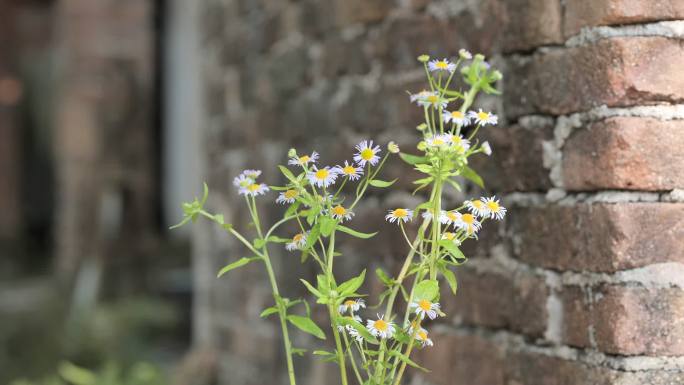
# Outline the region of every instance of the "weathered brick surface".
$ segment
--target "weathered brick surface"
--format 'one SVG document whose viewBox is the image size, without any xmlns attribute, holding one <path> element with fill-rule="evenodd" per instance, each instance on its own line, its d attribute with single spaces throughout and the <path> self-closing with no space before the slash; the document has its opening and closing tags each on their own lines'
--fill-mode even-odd
<svg viewBox="0 0 684 385">
<path fill-rule="evenodd" d="M 644 23 L 665 20 L 672 20 L 684 18 L 684 3 L 679 0 L 653 0 L 649 1 L 635 0 L 574 0 L 565 2 L 564 32 L 567 37 L 579 32 L 581 28 L 589 26 L 614 25 Z"/>
<path fill-rule="evenodd" d="M 513 385 L 521 384 L 530 385 L 583 385 L 587 384 L 600 385 L 615 385 L 618 373 L 607 368 L 590 366 L 580 362 L 533 353 L 519 352 L 513 352 L 507 355 L 506 369 L 506 385 Z"/>
<path fill-rule="evenodd" d="M 577 130 L 565 143 L 563 150 L 563 168 L 564 186 L 570 190 L 623 189 L 638 190 L 666 190 L 684 187 L 684 150 L 684 120 L 664 121 L 648 118 L 623 118 L 617 117 L 588 125 L 585 129 Z"/>
<path fill-rule="evenodd" d="M 594 347 L 601 351 L 612 354 L 629 355 L 682 355 L 684 351 L 684 299 L 684 291 L 678 288 L 649 289 L 640 287 L 613 285 L 603 285 L 593 288 L 568 287 L 563 290 L 562 297 L 564 312 L 564 341 L 570 345 L 584 347 Z"/>
<path fill-rule="evenodd" d="M 680 203 L 634 203 L 602 204 L 579 204 L 572 206 L 549 205 L 545 206 L 514 209 L 508 217 L 512 232 L 516 234 L 515 247 L 517 257 L 526 262 L 552 269 L 580 271 L 586 270 L 607 272 L 644 266 L 649 264 L 663 262 L 682 262 L 684 254 L 684 220 L 681 215 L 684 205 Z"/>
<path fill-rule="evenodd" d="M 532 336 L 539 337 L 543 336 L 546 326 L 547 315 L 546 302 L 549 291 L 544 282 L 544 278 L 521 272 L 500 274 L 496 273 L 476 273 L 472 268 L 462 268 L 457 271 L 457 276 L 459 280 L 459 290 L 458 295 L 454 297 L 448 290 L 444 291 L 444 310 L 448 317 L 466 325 L 478 325 L 493 328 L 504 328 Z"/>
<path fill-rule="evenodd" d="M 684 44 L 674 39 L 656 37 L 607 38 L 594 44 L 540 53 L 527 58 L 511 61 L 505 80 L 505 101 L 507 105 L 507 114 L 514 116 L 537 113 L 564 114 L 585 110 L 601 105 L 616 106 L 626 106 L 664 102 L 681 102 L 684 98 L 684 78 L 680 76 L 679 64 L 684 58 Z"/>
<path fill-rule="evenodd" d="M 506 27 L 503 35 L 505 51 L 527 50 L 541 45 L 558 44 L 563 43 L 562 28 L 562 12 L 561 1 L 557 0 L 508 0 L 502 1 L 506 11 Z"/>
<path fill-rule="evenodd" d="M 530 128 L 524 128 L 518 125 L 509 127 L 495 127 L 482 130 L 481 139 L 489 141 L 492 148 L 492 153 L 491 157 L 480 155 L 472 158 L 472 167 L 483 177 L 488 191 L 495 192 L 526 191 L 544 191 L 551 187 L 551 182 L 549 178 L 549 170 L 543 165 L 543 142 L 553 140 L 553 124 L 546 124 L 540 127 Z"/>
</svg>

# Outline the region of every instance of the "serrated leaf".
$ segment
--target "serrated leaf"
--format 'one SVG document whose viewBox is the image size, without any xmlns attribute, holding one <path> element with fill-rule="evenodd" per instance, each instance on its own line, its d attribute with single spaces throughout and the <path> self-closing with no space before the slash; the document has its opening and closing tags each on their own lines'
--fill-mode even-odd
<svg viewBox="0 0 684 385">
<path fill-rule="evenodd" d="M 346 296 L 350 294 L 355 292 L 363 283 L 365 278 L 366 270 L 364 269 L 360 275 L 349 280 L 339 285 L 337 289 L 341 296 Z"/>
<path fill-rule="evenodd" d="M 259 257 L 252 257 L 250 258 L 244 257 L 234 262 L 229 264 L 221 269 L 217 274 L 217 278 L 219 278 L 225 274 L 230 271 L 248 264 L 249 263 L 255 260 L 257 260 L 261 258 Z"/>
<path fill-rule="evenodd" d="M 398 180 L 396 179 L 395 179 L 391 181 L 386 181 L 375 179 L 369 182 L 370 185 L 375 187 L 382 188 L 390 187 L 392 185 Z"/>
<path fill-rule="evenodd" d="M 336 229 L 340 231 L 358 238 L 365 239 L 371 238 L 377 234 L 377 232 L 371 233 L 365 233 L 357 231 L 342 225 L 339 225 Z"/>
<path fill-rule="evenodd" d="M 481 177 L 473 170 L 469 167 L 465 165 L 461 173 L 461 176 L 471 181 L 481 188 L 485 189 L 484 188 L 484 183 Z"/>
<path fill-rule="evenodd" d="M 326 340 L 326 338 L 324 333 L 310 318 L 302 316 L 294 315 L 290 315 L 286 317 L 288 321 L 301 330 L 305 332 L 313 335 L 320 339 Z"/>
<path fill-rule="evenodd" d="M 433 301 L 439 294 L 439 283 L 435 280 L 424 280 L 417 284 L 414 290 L 414 296 L 415 300 L 420 300 L 424 299 L 429 301 Z"/>
<path fill-rule="evenodd" d="M 263 310 L 260 314 L 260 317 L 263 318 L 267 317 L 270 315 L 278 312 L 278 308 L 276 306 L 272 306 Z"/>
</svg>

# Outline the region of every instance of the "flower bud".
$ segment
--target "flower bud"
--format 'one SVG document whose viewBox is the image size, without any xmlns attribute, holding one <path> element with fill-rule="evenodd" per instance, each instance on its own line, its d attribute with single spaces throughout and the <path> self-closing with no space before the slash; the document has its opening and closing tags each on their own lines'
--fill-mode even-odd
<svg viewBox="0 0 684 385">
<path fill-rule="evenodd" d="M 464 49 L 460 49 L 459 52 L 459 56 L 463 59 L 468 60 L 472 59 L 472 55 L 469 51 Z"/>
<path fill-rule="evenodd" d="M 291 158 L 293 157 L 297 157 L 297 153 L 295 149 L 293 148 L 289 149 L 289 150 L 287 154 L 287 156 Z"/>
<path fill-rule="evenodd" d="M 503 77 L 502 73 L 500 71 L 496 70 L 494 71 L 493 71 L 490 77 L 491 81 L 497 81 L 502 79 Z"/>
<path fill-rule="evenodd" d="M 425 62 L 429 61 L 430 57 L 427 55 L 422 55 L 417 58 L 419 62 L 425 63 Z"/>
<path fill-rule="evenodd" d="M 487 142 L 489 141 L 486 141 L 482 143 L 481 147 L 485 155 L 489 156 L 492 154 L 492 150 L 490 144 Z"/>
<path fill-rule="evenodd" d="M 415 128 L 420 131 L 425 131 L 423 130 L 427 129 L 427 125 L 424 123 L 422 123 Z"/>
<path fill-rule="evenodd" d="M 390 141 L 387 146 L 388 151 L 391 153 L 395 154 L 400 152 L 399 146 L 393 141 Z"/>
<path fill-rule="evenodd" d="M 425 141 L 418 142 L 417 149 L 421 151 L 425 151 L 427 147 L 427 145 Z"/>
</svg>

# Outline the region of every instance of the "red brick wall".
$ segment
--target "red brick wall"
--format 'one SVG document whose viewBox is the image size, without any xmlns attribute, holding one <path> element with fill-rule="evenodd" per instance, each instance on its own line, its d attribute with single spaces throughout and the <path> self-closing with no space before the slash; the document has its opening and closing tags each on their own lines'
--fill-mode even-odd
<svg viewBox="0 0 684 385">
<path fill-rule="evenodd" d="M 502 115 L 502 124 L 484 133 L 494 148 L 492 159 L 474 164 L 488 183 L 488 192 L 500 194 L 511 210 L 503 226 L 485 229 L 479 245 L 465 245 L 471 260 L 459 273 L 460 293 L 445 304 L 448 320 L 435 328 L 435 347 L 421 351 L 420 358 L 432 373 L 414 373 L 413 383 L 487 385 L 684 384 L 684 217 L 684 122 L 684 33 L 684 3 L 677 0 L 535 0 L 429 1 L 421 0 L 253 1 L 203 1 L 201 23 L 203 32 L 206 177 L 216 190 L 229 191 L 229 178 L 246 166 L 263 168 L 270 183 L 279 181 L 272 164 L 282 161 L 289 146 L 319 150 L 331 163 L 346 156 L 355 142 L 366 137 L 408 145 L 415 139 L 413 128 L 420 118 L 409 107 L 404 90 L 416 90 L 423 75 L 414 58 L 425 51 L 433 56 L 453 55 L 462 47 L 487 54 L 504 73 L 503 98 L 479 100 Z M 262 272 L 256 269 L 215 282 L 212 273 L 236 252 L 234 244 L 205 226 L 198 236 L 195 259 L 199 293 L 197 312 L 208 315 L 197 343 L 211 345 L 221 353 L 220 377 L 225 384 L 283 383 L 281 350 L 274 325 L 259 319 L 259 310 L 271 304 Z M 383 226 L 376 242 L 346 245 L 348 274 L 360 265 L 391 265 L 403 251 L 395 233 Z M 359 227 L 377 228 L 381 210 L 398 202 L 414 202 L 404 193 L 394 192 L 382 197 L 372 197 L 356 219 Z M 278 259 L 281 276 L 291 297 L 304 294 L 292 275 L 311 273 L 285 252 Z M 331 368 L 308 357 L 295 362 L 303 383 L 338 383 L 325 373 Z M 232 192 L 213 194 L 210 205 L 238 221 L 245 213 Z M 395 163 L 387 173 L 404 176 L 406 167 Z M 312 341 L 298 334 L 295 346 L 308 346 Z"/>
</svg>

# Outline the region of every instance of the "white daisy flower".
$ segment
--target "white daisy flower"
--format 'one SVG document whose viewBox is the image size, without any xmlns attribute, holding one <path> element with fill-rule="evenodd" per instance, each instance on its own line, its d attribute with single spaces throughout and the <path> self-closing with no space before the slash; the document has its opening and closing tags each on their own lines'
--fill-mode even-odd
<svg viewBox="0 0 684 385">
<path fill-rule="evenodd" d="M 461 219 L 461 215 L 462 214 L 457 211 L 454 210 L 450 211 L 445 211 L 444 216 L 446 219 L 445 223 L 447 224 L 454 225 L 460 221 Z"/>
<path fill-rule="evenodd" d="M 363 167 L 357 167 L 354 165 L 349 163 L 345 159 L 344 166 L 336 166 L 337 172 L 341 175 L 348 177 L 352 181 L 358 180 L 363 174 Z"/>
<path fill-rule="evenodd" d="M 452 134 L 451 137 L 452 146 L 456 148 L 459 152 L 464 152 L 470 149 L 471 145 L 469 140 L 465 138 L 460 135 L 456 135 Z"/>
<path fill-rule="evenodd" d="M 379 162 L 380 158 L 378 155 L 381 151 L 380 147 L 376 145 L 374 146 L 372 140 L 368 141 L 364 140 L 355 147 L 357 152 L 352 159 L 361 167 L 365 167 L 366 163 L 370 163 L 373 167 Z"/>
<path fill-rule="evenodd" d="M 367 328 L 370 333 L 371 334 L 382 339 L 386 339 L 392 338 L 395 332 L 395 328 L 394 323 L 389 321 L 385 321 L 379 314 L 377 320 L 367 320 Z"/>
<path fill-rule="evenodd" d="M 490 213 L 485 203 L 481 200 L 469 200 L 464 203 L 467 209 L 473 214 L 478 217 L 488 217 Z"/>
<path fill-rule="evenodd" d="M 342 206 L 338 205 L 330 209 L 330 213 L 333 218 L 337 220 L 346 221 L 350 220 L 354 215 L 353 211 L 348 210 Z"/>
<path fill-rule="evenodd" d="M 250 196 L 254 196 L 262 195 L 269 191 L 269 187 L 265 184 L 261 183 L 253 183 L 247 186 L 239 188 L 238 193 L 241 195 Z"/>
<path fill-rule="evenodd" d="M 290 189 L 283 192 L 281 192 L 276 200 L 276 203 L 285 204 L 291 204 L 295 202 L 296 198 L 299 194 L 297 191 L 298 190 Z"/>
<path fill-rule="evenodd" d="M 459 56 L 464 59 L 468 60 L 472 59 L 473 56 L 472 55 L 469 51 L 464 49 L 460 49 L 459 52 Z"/>
<path fill-rule="evenodd" d="M 260 176 L 262 172 L 261 170 L 257 170 L 247 169 L 248 170 L 244 170 L 241 175 L 243 175 L 254 180 L 255 180 Z"/>
<path fill-rule="evenodd" d="M 440 223 L 444 224 L 448 224 L 449 222 L 447 217 L 446 216 L 446 211 L 442 210 L 440 212 L 439 219 Z M 421 216 L 425 219 L 432 220 L 433 215 L 431 211 L 429 210 L 425 210 Z"/>
<path fill-rule="evenodd" d="M 487 142 L 489 141 L 486 141 L 482 143 L 481 147 L 485 155 L 489 156 L 492 154 L 492 150 L 490 144 Z"/>
<path fill-rule="evenodd" d="M 441 134 L 437 135 L 432 135 L 425 139 L 427 146 L 433 148 L 440 148 L 450 146 L 452 143 L 452 135 L 446 134 Z"/>
<path fill-rule="evenodd" d="M 432 107 L 436 109 L 440 108 L 445 109 L 449 101 L 444 98 L 440 97 L 437 92 L 429 92 L 424 94 L 416 99 L 417 104 L 424 107 Z"/>
<path fill-rule="evenodd" d="M 417 341 L 421 342 L 422 346 L 423 347 L 430 346 L 430 347 L 434 345 L 432 340 L 428 337 L 428 332 L 424 329 L 417 332 L 415 337 Z"/>
<path fill-rule="evenodd" d="M 457 246 L 461 244 L 460 240 L 457 237 L 456 233 L 450 232 L 443 232 L 442 235 L 441 239 L 444 240 L 448 240 L 454 242 Z"/>
<path fill-rule="evenodd" d="M 425 90 L 420 91 L 420 92 L 413 94 L 410 95 L 410 102 L 412 103 L 416 102 L 416 104 L 419 100 L 424 99 L 429 96 L 434 94 L 433 92 Z"/>
<path fill-rule="evenodd" d="M 412 220 L 413 214 L 413 210 L 401 208 L 398 208 L 393 210 L 389 210 L 388 214 L 384 218 L 391 223 L 396 223 L 400 224 L 402 222 L 406 223 Z"/>
<path fill-rule="evenodd" d="M 426 316 L 432 320 L 433 320 L 438 316 L 440 309 L 440 303 L 433 303 L 425 299 L 420 300 L 412 302 L 410 306 L 421 319 L 424 319 Z"/>
<path fill-rule="evenodd" d="M 292 240 L 286 244 L 285 248 L 289 251 L 300 250 L 306 245 L 307 238 L 308 234 L 308 232 L 304 233 L 299 233 L 293 236 Z"/>
<path fill-rule="evenodd" d="M 364 299 L 349 299 L 345 301 L 338 307 L 338 311 L 342 314 L 348 311 L 352 314 L 358 311 L 362 308 L 366 307 Z"/>
<path fill-rule="evenodd" d="M 463 230 L 469 235 L 475 234 L 481 228 L 481 224 L 474 215 L 468 213 L 462 214 L 460 220 L 453 225 Z"/>
<path fill-rule="evenodd" d="M 435 59 L 429 62 L 428 65 L 429 70 L 433 72 L 438 71 L 448 71 L 449 73 L 453 73 L 456 69 L 456 64 L 451 62 L 445 58 L 441 60 L 439 60 Z"/>
<path fill-rule="evenodd" d="M 353 314 L 349 316 L 343 316 L 342 318 L 349 320 L 353 319 L 355 321 L 361 323 L 362 321 L 361 317 Z M 337 327 L 340 332 L 342 332 L 346 329 L 350 328 L 355 330 L 354 328 L 349 325 L 338 325 Z"/>
<path fill-rule="evenodd" d="M 304 167 L 310 163 L 314 163 L 318 160 L 319 156 L 319 154 L 315 151 L 310 154 L 312 155 L 307 155 L 291 157 L 288 161 L 289 166 L 290 165 L 300 166 Z"/>
<path fill-rule="evenodd" d="M 408 331 L 409 334 L 413 334 L 415 330 L 420 331 L 426 331 L 422 326 L 418 326 L 418 322 L 414 320 L 415 321 L 411 321 L 409 325 L 406 327 Z"/>
<path fill-rule="evenodd" d="M 446 123 L 453 123 L 462 126 L 468 125 L 470 123 L 470 119 L 460 111 L 456 110 L 451 112 L 445 110 L 442 115 L 443 121 Z"/>
<path fill-rule="evenodd" d="M 248 177 L 245 175 L 241 173 L 241 174 L 233 179 L 233 185 L 236 187 L 241 188 L 245 188 L 250 185 L 254 183 L 256 181 L 252 178 Z"/>
<path fill-rule="evenodd" d="M 363 338 L 359 332 L 355 328 L 350 325 L 346 325 L 346 330 L 349 335 L 355 340 L 360 343 L 363 342 Z M 359 322 L 361 322 L 360 317 L 359 318 Z"/>
<path fill-rule="evenodd" d="M 492 125 L 496 125 L 498 122 L 498 117 L 494 114 L 490 112 L 486 112 L 481 109 L 477 112 L 473 111 L 468 111 L 468 117 L 476 123 L 484 126 L 489 124 Z"/>
<path fill-rule="evenodd" d="M 490 218 L 499 220 L 503 219 L 506 213 L 506 208 L 500 205 L 498 200 L 495 196 L 488 198 L 480 198 L 486 207 L 488 211 Z"/>
<path fill-rule="evenodd" d="M 337 169 L 332 169 L 328 166 L 319 169 L 314 165 L 312 170 L 307 173 L 307 177 L 312 185 L 319 187 L 324 187 L 326 188 L 335 183 L 338 176 Z"/>
</svg>

